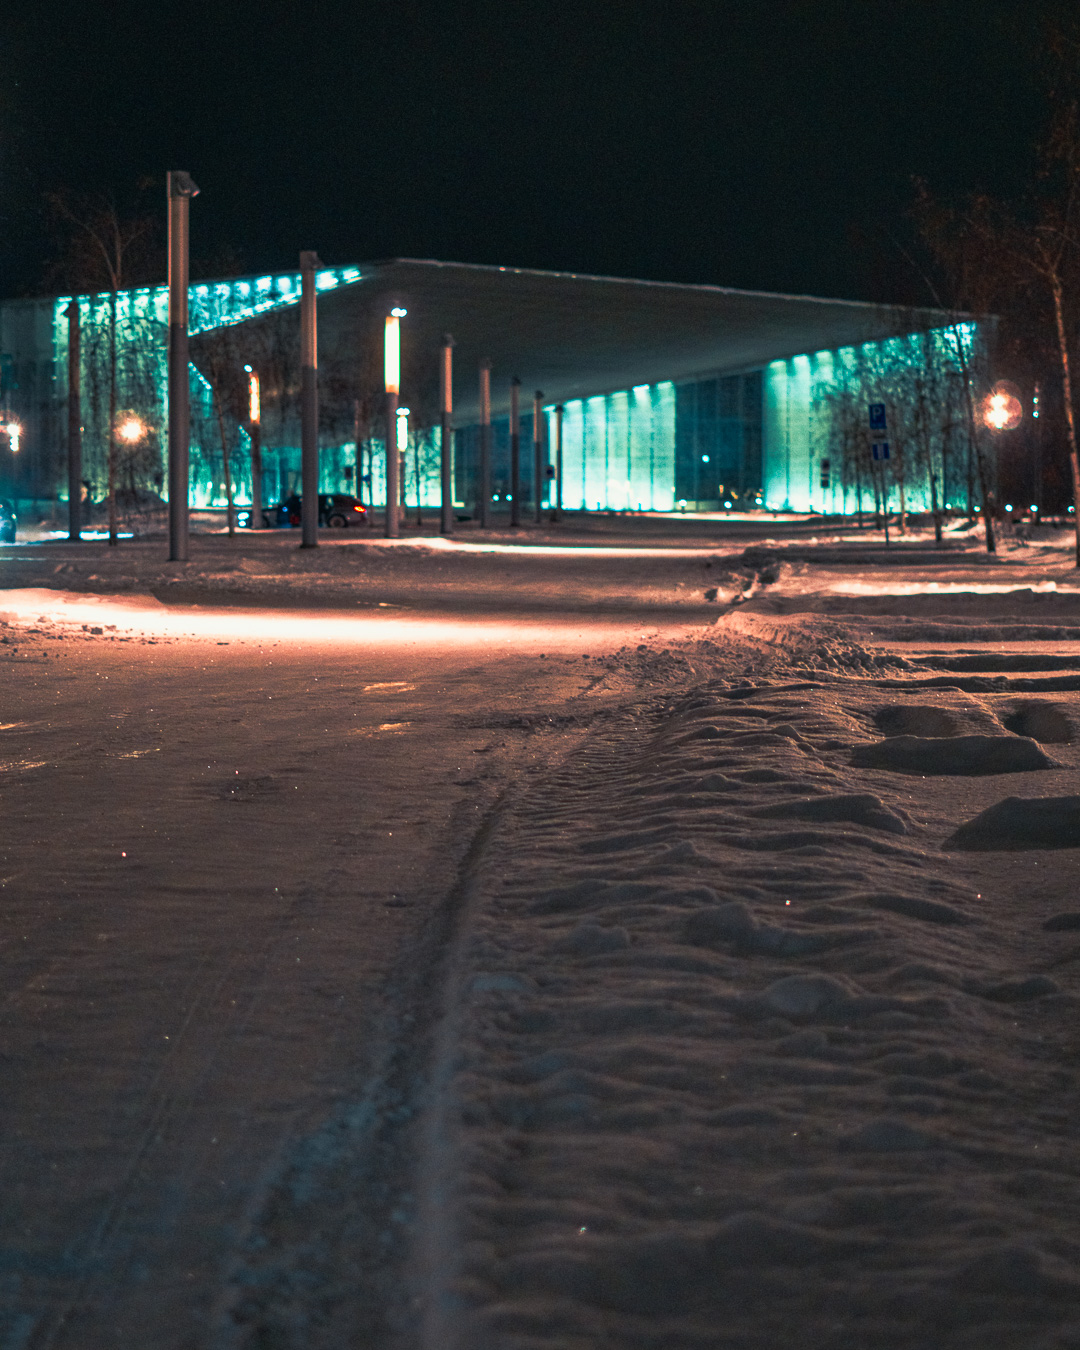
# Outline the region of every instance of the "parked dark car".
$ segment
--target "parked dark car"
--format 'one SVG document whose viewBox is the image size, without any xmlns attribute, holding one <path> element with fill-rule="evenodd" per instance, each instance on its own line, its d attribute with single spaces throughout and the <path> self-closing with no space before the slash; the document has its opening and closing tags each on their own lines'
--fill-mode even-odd
<svg viewBox="0 0 1080 1350">
<path fill-rule="evenodd" d="M 13 505 L 10 501 L 0 501 L 0 543 L 14 543 L 16 539 L 17 517 Z"/>
<path fill-rule="evenodd" d="M 367 521 L 366 507 L 356 498 L 345 494 L 320 494 L 318 498 L 318 525 L 331 528 L 343 528 L 366 525 Z M 301 525 L 302 498 L 295 493 L 280 502 L 263 509 L 263 523 L 268 528 L 297 527 Z M 242 528 L 251 524 L 251 509 L 241 509 L 238 513 L 238 523 Z"/>
</svg>

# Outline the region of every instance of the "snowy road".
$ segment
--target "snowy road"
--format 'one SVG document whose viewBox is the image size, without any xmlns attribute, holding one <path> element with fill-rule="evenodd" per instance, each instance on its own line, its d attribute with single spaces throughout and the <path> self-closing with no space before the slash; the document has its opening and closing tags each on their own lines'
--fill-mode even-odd
<svg viewBox="0 0 1080 1350">
<path fill-rule="evenodd" d="M 575 562 L 572 554 L 340 546 L 300 560 L 277 540 L 210 544 L 181 576 L 135 548 L 14 555 L 0 606 L 3 964 L 0 1348 L 132 1346 L 154 1350 L 595 1350 L 870 1350 L 1074 1350 L 1080 1342 L 1075 1051 L 1080 875 L 1080 597 L 1065 553 L 940 557 L 825 541 L 786 551 L 640 547 L 616 535 Z"/>
<path fill-rule="evenodd" d="M 350 1148 L 368 1148 L 364 1128 L 340 1123 L 364 1108 L 397 1047 L 410 977 L 433 955 L 424 944 L 486 810 L 509 778 L 532 770 L 581 731 L 548 733 L 539 752 L 529 722 L 551 705 L 579 706 L 597 682 L 582 654 L 640 636 L 643 629 L 570 623 L 462 625 L 261 613 L 186 615 L 98 603 L 85 612 L 43 592 L 13 593 L 0 606 L 25 615 L 0 646 L 3 845 L 3 1159 L 0 1175 L 6 1254 L 1 1280 L 5 1347 L 191 1347 L 229 1328 L 233 1253 L 268 1219 L 276 1173 L 322 1129 L 360 1131 Z M 359 1190 L 349 1204 L 369 1206 L 368 1261 L 348 1300 L 349 1332 L 374 1345 L 388 1313 L 375 1282 L 397 1196 Z"/>
</svg>

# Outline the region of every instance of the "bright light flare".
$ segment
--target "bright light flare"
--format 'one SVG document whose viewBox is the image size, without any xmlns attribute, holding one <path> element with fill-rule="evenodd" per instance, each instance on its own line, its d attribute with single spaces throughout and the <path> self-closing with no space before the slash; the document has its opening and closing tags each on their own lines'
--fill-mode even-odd
<svg viewBox="0 0 1080 1350">
<path fill-rule="evenodd" d="M 261 419 L 260 384 L 258 374 L 248 368 L 249 372 L 248 380 L 249 390 L 249 420 L 251 424 L 259 424 Z"/>
<path fill-rule="evenodd" d="M 7 434 L 12 454 L 20 452 L 22 429 L 21 424 L 16 421 L 11 421 L 3 425 L 2 429 Z"/>
<path fill-rule="evenodd" d="M 1000 382 L 984 399 L 982 405 L 982 416 L 984 424 L 992 430 L 1000 432 L 1013 429 L 1020 423 L 1023 414 L 1022 403 L 1013 391 L 1013 387 L 1006 382 Z"/>
<path fill-rule="evenodd" d="M 143 438 L 146 432 L 146 426 L 140 419 L 131 415 L 120 422 L 117 428 L 118 438 L 128 444 L 133 445 Z"/>
<path fill-rule="evenodd" d="M 402 407 L 397 409 L 396 443 L 398 451 L 404 453 L 408 448 L 408 440 L 409 434 L 408 421 L 411 410 L 407 407 Z"/>
</svg>

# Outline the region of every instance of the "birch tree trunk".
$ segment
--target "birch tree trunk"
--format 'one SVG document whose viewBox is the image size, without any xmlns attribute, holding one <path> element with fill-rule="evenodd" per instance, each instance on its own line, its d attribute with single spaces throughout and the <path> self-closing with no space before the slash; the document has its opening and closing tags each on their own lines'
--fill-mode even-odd
<svg viewBox="0 0 1080 1350">
<path fill-rule="evenodd" d="M 1071 373 L 1064 314 L 1062 285 L 1056 271 L 1050 279 L 1054 305 L 1056 326 L 1062 374 L 1062 383 L 1073 490 L 1074 529 L 1076 538 L 1075 551 L 1076 566 L 1080 568 L 1080 463 L 1078 459 L 1077 440 L 1071 382 Z"/>
</svg>

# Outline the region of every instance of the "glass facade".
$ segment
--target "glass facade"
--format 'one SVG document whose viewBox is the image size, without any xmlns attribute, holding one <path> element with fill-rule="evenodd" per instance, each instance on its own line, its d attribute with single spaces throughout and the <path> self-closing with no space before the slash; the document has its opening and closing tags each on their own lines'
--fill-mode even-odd
<svg viewBox="0 0 1080 1350">
<path fill-rule="evenodd" d="M 564 405 L 562 506 L 572 510 L 672 510 L 674 506 L 676 402 L 674 384 L 666 381 L 587 399 L 569 401 Z M 547 441 L 553 463 L 555 440 L 555 408 L 546 407 Z"/>
<path fill-rule="evenodd" d="M 840 513 L 874 509 L 876 503 L 920 511 L 930 506 L 930 475 L 940 483 L 940 504 L 962 506 L 977 500 L 963 380 L 980 381 L 986 368 L 985 343 L 973 323 L 775 360 L 762 369 L 652 382 L 566 401 L 563 406 L 561 504 L 570 511 L 713 511 L 726 509 Z M 115 331 L 119 414 L 137 415 L 146 430 L 138 445 L 125 447 L 117 475 L 120 491 L 162 497 L 165 491 L 167 287 L 120 291 L 113 310 L 110 295 L 81 296 L 84 472 L 96 501 L 105 494 L 111 332 Z M 29 494 L 60 499 L 67 492 L 64 462 L 68 297 L 0 305 L 0 404 L 27 420 L 26 454 L 16 467 Z M 346 372 L 353 354 L 339 353 L 337 380 L 348 396 L 327 397 L 321 433 L 320 490 L 353 492 L 375 507 L 385 501 L 385 452 L 382 437 L 356 439 L 361 419 Z M 223 437 L 209 382 L 192 366 L 191 503 L 198 508 L 224 506 L 226 453 L 236 502 L 250 501 L 250 444 L 243 426 L 227 419 Z M 301 278 L 296 272 L 193 284 L 189 293 L 191 333 L 198 337 L 299 303 Z M 286 364 L 264 383 L 263 498 L 269 502 L 299 489 L 299 425 Z M 439 505 L 439 429 L 411 424 L 403 477 L 406 503 L 426 510 Z M 466 425 L 454 433 L 454 489 L 457 508 L 475 513 L 479 486 L 479 427 Z M 509 421 L 505 416 L 492 424 L 492 492 L 496 509 L 507 509 L 511 485 Z M 521 490 L 526 509 L 535 502 L 531 406 L 520 418 Z M 887 405 L 889 460 L 874 460 L 866 412 L 869 401 Z M 321 269 L 315 283 L 323 293 L 362 281 L 361 268 Z M 555 465 L 556 410 L 544 407 L 545 464 Z M 555 485 L 546 477 L 540 485 L 544 505 L 554 501 Z M 336 375 L 329 367 L 322 372 L 330 390 Z"/>
<path fill-rule="evenodd" d="M 762 381 L 760 371 L 681 384 L 676 389 L 675 500 L 691 509 L 719 509 L 724 501 L 736 508 L 749 508 L 759 504 L 761 487 L 762 403 Z"/>
<path fill-rule="evenodd" d="M 115 317 L 117 362 L 118 409 L 136 414 L 147 429 L 142 441 L 125 451 L 117 472 L 121 489 L 152 491 L 164 497 L 167 414 L 167 352 L 168 287 L 160 286 L 118 292 Z M 82 332 L 82 406 L 84 426 L 84 476 L 91 482 L 91 496 L 101 498 L 107 475 L 107 438 L 111 296 L 107 293 L 78 297 Z M 253 317 L 300 303 L 300 273 L 293 272 L 190 285 L 189 292 L 189 331 L 193 336 L 244 322 Z M 192 365 L 191 504 L 195 507 L 218 507 L 226 505 L 223 454 L 210 386 Z M 66 400 L 69 295 L 51 300 L 52 401 Z M 299 445 L 264 452 L 264 501 L 293 490 L 299 475 Z M 227 430 L 235 499 L 242 503 L 251 501 L 250 455 L 246 432 L 231 425 Z M 316 288 L 322 293 L 361 280 L 359 268 L 325 268 L 316 274 Z M 345 447 L 328 452 L 323 491 L 343 491 L 344 475 L 332 472 L 335 461 L 345 464 Z"/>
<path fill-rule="evenodd" d="M 763 376 L 763 504 L 768 510 L 781 511 L 843 513 L 872 510 L 884 502 L 890 510 L 931 510 L 930 476 L 937 478 L 939 506 L 966 507 L 978 502 L 964 379 L 979 387 L 986 384 L 987 354 L 984 333 L 972 322 L 771 362 Z M 885 405 L 887 426 L 885 432 L 870 432 L 867 407 L 873 402 Z M 874 442 L 889 446 L 875 457 Z"/>
</svg>

